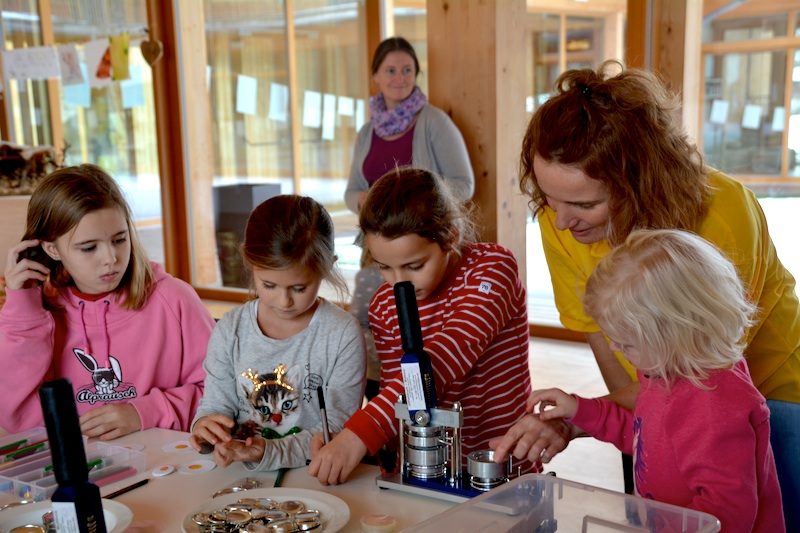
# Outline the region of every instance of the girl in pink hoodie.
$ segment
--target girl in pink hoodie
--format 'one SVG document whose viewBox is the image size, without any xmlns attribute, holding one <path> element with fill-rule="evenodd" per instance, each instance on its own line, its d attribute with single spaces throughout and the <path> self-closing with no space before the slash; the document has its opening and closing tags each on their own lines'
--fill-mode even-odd
<svg viewBox="0 0 800 533">
<path fill-rule="evenodd" d="M 43 424 L 37 391 L 42 382 L 62 376 L 72 381 L 83 434 L 108 440 L 151 426 L 187 431 L 202 393 L 204 374 L 202 366 L 213 320 L 190 285 L 165 273 L 159 265 L 148 261 L 137 236 L 129 207 L 115 181 L 97 166 L 87 164 L 58 170 L 43 180 L 32 195 L 28 208 L 26 229 L 22 242 L 9 250 L 5 269 L 6 301 L 0 312 L 0 427 L 12 433 Z"/>
</svg>

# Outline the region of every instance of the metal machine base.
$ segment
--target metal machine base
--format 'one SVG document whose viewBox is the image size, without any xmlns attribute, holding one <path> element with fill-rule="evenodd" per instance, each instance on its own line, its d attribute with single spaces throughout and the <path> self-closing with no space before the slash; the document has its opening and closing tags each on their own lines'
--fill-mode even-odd
<svg viewBox="0 0 800 533">
<path fill-rule="evenodd" d="M 391 489 L 414 494 L 427 496 L 452 502 L 459 503 L 466 501 L 471 498 L 486 493 L 473 488 L 469 484 L 469 475 L 464 471 L 461 479 L 452 484 L 445 478 L 426 480 L 395 474 L 376 477 L 377 486 L 383 489 Z"/>
</svg>

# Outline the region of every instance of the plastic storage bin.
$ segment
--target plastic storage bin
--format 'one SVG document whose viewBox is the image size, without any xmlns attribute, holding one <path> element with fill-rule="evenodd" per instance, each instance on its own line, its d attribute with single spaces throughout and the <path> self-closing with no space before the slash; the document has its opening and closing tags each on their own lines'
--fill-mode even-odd
<svg viewBox="0 0 800 533">
<path fill-rule="evenodd" d="M 504 532 L 527 533 L 580 532 L 592 533 L 609 532 L 652 532 L 709 533 L 720 531 L 720 522 L 710 514 L 590 486 L 546 475 L 527 474 L 471 499 L 410 528 L 404 529 L 406 533 L 430 533 Z"/>
<path fill-rule="evenodd" d="M 0 453 L 0 492 L 12 493 L 17 498 L 38 501 L 48 499 L 56 489 L 56 481 L 52 470 L 49 446 L 44 449 L 16 458 Z M 84 436 L 84 444 L 88 464 L 90 466 L 89 477 L 100 486 L 144 471 L 146 460 L 142 453 L 124 447 L 98 442 L 87 444 Z M 26 439 L 30 443 L 41 443 L 42 432 L 45 443 L 47 438 L 45 428 L 38 428 L 29 432 L 13 435 L 0 439 L 0 452 L 5 447 Z"/>
</svg>

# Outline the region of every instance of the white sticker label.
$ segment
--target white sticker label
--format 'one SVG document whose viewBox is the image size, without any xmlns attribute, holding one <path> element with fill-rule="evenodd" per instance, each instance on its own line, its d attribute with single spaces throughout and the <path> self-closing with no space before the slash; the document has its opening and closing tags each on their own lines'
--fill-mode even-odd
<svg viewBox="0 0 800 533">
<path fill-rule="evenodd" d="M 406 397 L 407 405 L 410 410 L 418 410 L 426 408 L 420 368 L 418 363 L 402 363 L 401 367 Z"/>
<path fill-rule="evenodd" d="M 478 288 L 479 292 L 486 294 L 489 294 L 491 291 L 492 285 L 490 282 L 484 281 L 482 282 L 481 282 Z"/>
<path fill-rule="evenodd" d="M 72 502 L 52 502 L 52 508 L 56 530 L 60 533 L 79 533 L 80 529 L 79 528 L 77 514 L 75 504 Z"/>
</svg>

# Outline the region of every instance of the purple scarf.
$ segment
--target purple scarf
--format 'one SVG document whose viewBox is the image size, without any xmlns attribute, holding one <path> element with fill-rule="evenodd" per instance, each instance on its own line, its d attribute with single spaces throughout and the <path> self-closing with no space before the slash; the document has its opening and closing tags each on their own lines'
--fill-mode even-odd
<svg viewBox="0 0 800 533">
<path fill-rule="evenodd" d="M 411 94 L 393 109 L 387 110 L 383 93 L 370 97 L 369 104 L 373 129 L 380 138 L 385 138 L 399 134 L 407 130 L 420 111 L 427 104 L 427 98 L 417 85 Z"/>
</svg>

